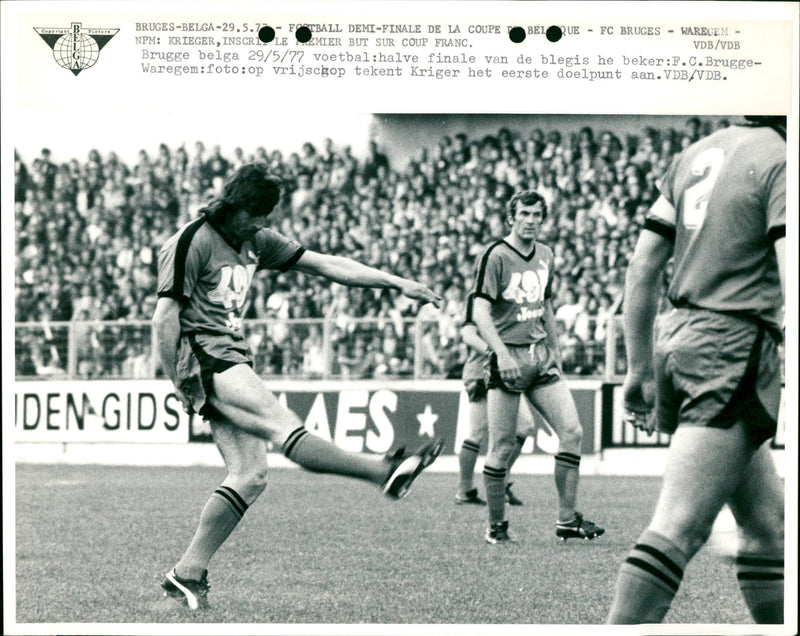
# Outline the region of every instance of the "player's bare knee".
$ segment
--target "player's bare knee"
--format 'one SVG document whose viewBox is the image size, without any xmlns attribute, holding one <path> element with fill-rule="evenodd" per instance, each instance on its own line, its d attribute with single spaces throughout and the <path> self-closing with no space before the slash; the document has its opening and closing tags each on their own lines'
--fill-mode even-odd
<svg viewBox="0 0 800 636">
<path fill-rule="evenodd" d="M 266 466 L 260 468 L 251 475 L 249 483 L 251 488 L 259 494 L 265 490 L 268 482 L 268 472 Z"/>
<path fill-rule="evenodd" d="M 684 526 L 683 541 L 688 556 L 694 555 L 708 540 L 711 535 L 713 528 L 714 519 L 710 517 L 704 517 L 695 518 L 694 521 L 688 520 Z"/>
<path fill-rule="evenodd" d="M 496 440 L 491 446 L 488 451 L 486 461 L 489 465 L 496 466 L 505 466 L 510 458 L 514 444 L 514 439 L 512 435 L 511 437 Z"/>
<path fill-rule="evenodd" d="M 765 510 L 753 518 L 740 523 L 738 528 L 741 547 L 743 551 L 750 552 L 768 553 L 782 550 L 784 545 L 784 513 L 782 508 L 776 508 L 771 510 Z"/>
<path fill-rule="evenodd" d="M 559 437 L 560 450 L 566 452 L 571 452 L 576 454 L 580 454 L 583 432 L 581 426 L 577 424 L 565 428 Z"/>
<path fill-rule="evenodd" d="M 514 451 L 514 445 L 516 442 L 515 438 L 512 436 L 504 441 L 502 445 L 498 447 L 494 454 L 497 459 L 502 462 L 504 466 L 508 464 L 508 460 L 511 459 L 511 455 Z"/>
<path fill-rule="evenodd" d="M 697 525 L 694 533 L 692 535 L 694 551 L 699 550 L 700 547 L 706 543 L 710 537 L 713 529 L 713 522 L 706 523 L 702 522 Z"/>
<path fill-rule="evenodd" d="M 739 545 L 739 552 L 746 554 L 773 554 L 782 553 L 784 549 L 784 538 L 782 532 L 777 532 L 773 534 L 759 535 L 755 536 L 744 532 L 742 530 L 738 533 Z"/>
<path fill-rule="evenodd" d="M 663 506 L 657 508 L 649 529 L 666 537 L 683 550 L 687 557 L 691 558 L 705 543 L 711 534 L 715 517 L 708 515 L 703 515 L 691 510 L 678 510 L 674 509 L 666 510 Z"/>
<path fill-rule="evenodd" d="M 240 494 L 246 501 L 251 502 L 261 494 L 265 490 L 268 480 L 268 471 L 266 461 L 262 464 L 260 463 L 249 467 L 236 476 L 236 481 Z"/>
<path fill-rule="evenodd" d="M 277 404 L 273 407 L 264 407 L 261 416 L 268 430 L 270 440 L 277 444 L 282 444 L 291 432 L 304 425 L 296 414 Z"/>
</svg>

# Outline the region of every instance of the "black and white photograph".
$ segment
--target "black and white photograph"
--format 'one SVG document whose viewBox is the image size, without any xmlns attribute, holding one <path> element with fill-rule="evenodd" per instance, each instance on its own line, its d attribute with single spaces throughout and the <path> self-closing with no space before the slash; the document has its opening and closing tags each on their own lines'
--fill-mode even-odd
<svg viewBox="0 0 800 636">
<path fill-rule="evenodd" d="M 436 2 L 254 3 L 2 2 L 3 540 L 4 634 L 570 634 L 796 634 L 797 625 L 798 62 L 799 3 Z"/>
</svg>

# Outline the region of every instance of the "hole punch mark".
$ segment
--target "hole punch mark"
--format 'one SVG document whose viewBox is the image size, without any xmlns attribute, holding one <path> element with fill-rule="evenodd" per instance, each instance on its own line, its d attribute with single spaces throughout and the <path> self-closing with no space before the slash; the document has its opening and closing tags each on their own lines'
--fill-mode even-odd
<svg viewBox="0 0 800 636">
<path fill-rule="evenodd" d="M 553 42 L 557 42 L 563 37 L 563 33 L 561 28 L 557 26 L 552 26 L 547 29 L 546 33 L 546 37 L 548 41 Z"/>
<path fill-rule="evenodd" d="M 305 43 L 309 41 L 312 37 L 312 33 L 310 29 L 305 26 L 301 26 L 296 30 L 295 35 L 297 41 L 301 43 Z"/>
<path fill-rule="evenodd" d="M 268 43 L 274 40 L 276 34 L 274 29 L 269 26 L 264 26 L 259 29 L 258 33 L 258 37 L 260 41 L 264 43 Z"/>
<path fill-rule="evenodd" d="M 526 37 L 525 30 L 521 27 L 517 26 L 510 29 L 508 34 L 511 41 L 515 43 L 520 43 L 524 41 Z"/>
</svg>

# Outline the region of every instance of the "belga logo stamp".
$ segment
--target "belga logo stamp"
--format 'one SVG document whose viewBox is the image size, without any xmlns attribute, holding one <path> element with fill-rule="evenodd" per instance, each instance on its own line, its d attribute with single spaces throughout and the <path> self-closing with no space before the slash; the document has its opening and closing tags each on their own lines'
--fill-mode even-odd
<svg viewBox="0 0 800 636">
<path fill-rule="evenodd" d="M 55 61 L 62 67 L 69 70 L 76 76 L 82 71 L 91 67 L 98 61 L 100 50 L 118 33 L 119 29 L 97 28 L 83 28 L 81 23 L 73 22 L 69 28 L 33 28 L 48 45 L 52 49 Z"/>
</svg>

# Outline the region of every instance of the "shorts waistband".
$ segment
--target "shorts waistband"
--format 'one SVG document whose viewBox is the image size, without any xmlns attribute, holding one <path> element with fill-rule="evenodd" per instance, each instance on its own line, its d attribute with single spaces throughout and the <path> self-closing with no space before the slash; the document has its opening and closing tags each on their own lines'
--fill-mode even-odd
<svg viewBox="0 0 800 636">
<path fill-rule="evenodd" d="M 205 330 L 189 330 L 181 332 L 181 337 L 187 337 L 206 336 L 227 337 L 237 343 L 244 343 L 246 339 L 242 336 L 235 335 L 228 332 Z"/>
<path fill-rule="evenodd" d="M 675 309 L 705 312 L 724 316 L 749 322 L 764 330 L 777 344 L 783 343 L 783 333 L 777 326 L 753 314 L 736 311 L 727 311 L 707 308 L 694 305 L 685 301 L 672 301 L 670 298 L 670 303 Z"/>
</svg>

